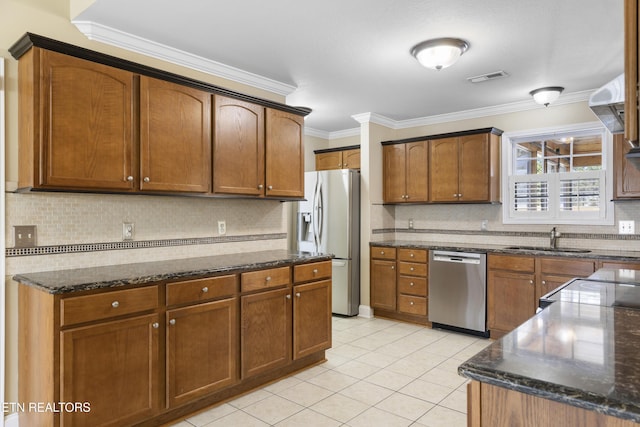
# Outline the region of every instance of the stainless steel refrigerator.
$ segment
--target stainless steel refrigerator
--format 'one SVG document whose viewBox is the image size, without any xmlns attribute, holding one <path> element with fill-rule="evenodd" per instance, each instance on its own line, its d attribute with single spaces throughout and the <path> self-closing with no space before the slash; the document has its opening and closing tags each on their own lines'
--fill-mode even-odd
<svg viewBox="0 0 640 427">
<path fill-rule="evenodd" d="M 360 172 L 354 170 L 343 169 L 339 170 L 305 172 L 305 201 L 299 202 L 297 216 L 297 249 L 302 252 L 333 254 L 332 285 L 332 313 L 349 316 L 358 315 L 360 299 Z"/>
</svg>

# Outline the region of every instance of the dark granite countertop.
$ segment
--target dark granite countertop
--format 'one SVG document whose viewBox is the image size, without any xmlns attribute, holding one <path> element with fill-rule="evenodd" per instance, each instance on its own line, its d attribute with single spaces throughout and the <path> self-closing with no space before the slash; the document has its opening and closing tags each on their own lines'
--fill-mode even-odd
<svg viewBox="0 0 640 427">
<path fill-rule="evenodd" d="M 577 251 L 573 248 L 568 248 L 564 251 L 560 248 L 556 250 L 528 249 L 511 249 L 512 245 L 500 245 L 465 243 L 451 243 L 420 241 L 398 240 L 388 240 L 377 242 L 370 242 L 370 246 L 377 246 L 403 248 L 403 247 L 422 248 L 432 250 L 439 250 L 458 251 L 480 253 L 495 253 L 517 255 L 552 256 L 592 259 L 594 258 L 621 261 L 640 261 L 640 251 L 591 249 L 587 252 L 581 252 Z"/>
<path fill-rule="evenodd" d="M 590 300 L 586 294 L 584 298 L 572 298 L 556 301 L 514 330 L 459 366 L 459 373 L 470 379 L 560 402 L 640 423 L 640 310 L 616 306 L 609 306 L 593 302 L 583 303 L 575 302 Z M 625 276 L 623 271 L 601 270 L 590 277 L 593 281 Z M 640 282 L 633 279 L 626 273 L 627 283 L 640 286 Z M 593 292 L 588 287 L 584 292 Z"/>
<path fill-rule="evenodd" d="M 303 253 L 293 253 L 283 250 L 251 252 L 203 257 L 97 267 L 19 274 L 12 278 L 17 282 L 35 287 L 52 294 L 58 294 L 136 284 L 144 284 L 166 280 L 170 280 L 224 273 L 236 273 L 244 271 L 282 266 L 331 259 L 331 255 Z"/>
</svg>

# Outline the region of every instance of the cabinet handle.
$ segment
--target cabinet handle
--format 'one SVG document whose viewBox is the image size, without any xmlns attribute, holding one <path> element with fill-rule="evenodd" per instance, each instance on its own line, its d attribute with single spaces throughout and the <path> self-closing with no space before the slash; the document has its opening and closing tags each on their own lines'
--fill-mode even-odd
<svg viewBox="0 0 640 427">
<path fill-rule="evenodd" d="M 414 286 L 414 282 L 410 282 L 410 286 L 413 287 Z"/>
<path fill-rule="evenodd" d="M 542 285 L 546 285 L 546 281 L 544 279 L 542 282 Z"/>
<path fill-rule="evenodd" d="M 380 255 L 384 255 L 386 253 L 384 251 L 380 251 Z"/>
<path fill-rule="evenodd" d="M 112 305 L 113 308 L 118 308 L 119 306 L 119 302 L 117 301 L 113 301 L 111 305 Z"/>
<path fill-rule="evenodd" d="M 348 166 L 348 165 L 346 162 L 343 166 L 343 168 L 347 168 Z"/>
<path fill-rule="evenodd" d="M 391 266 L 391 269 L 394 270 L 395 268 L 395 266 Z"/>
<path fill-rule="evenodd" d="M 414 253 L 410 253 L 410 257 L 413 258 L 414 257 Z"/>
<path fill-rule="evenodd" d="M 143 181 L 146 183 L 150 182 L 150 178 L 148 177 L 144 177 Z"/>
<path fill-rule="evenodd" d="M 339 167 L 337 168 L 341 168 L 341 166 L 342 166 L 339 162 L 337 166 Z"/>
<path fill-rule="evenodd" d="M 258 187 L 258 189 L 262 189 L 265 187 L 261 184 L 259 184 Z"/>
<path fill-rule="evenodd" d="M 458 197 L 461 198 L 464 196 L 462 194 L 458 194 Z"/>
<path fill-rule="evenodd" d="M 176 324 L 176 320 L 174 319 L 170 319 L 169 322 L 170 325 L 174 325 Z"/>
<path fill-rule="evenodd" d="M 410 305 L 413 306 L 414 304 L 414 302 L 412 301 L 410 301 Z"/>
<path fill-rule="evenodd" d="M 297 294 L 296 292 L 296 297 L 299 298 L 300 298 L 301 294 L 298 292 Z"/>
<path fill-rule="evenodd" d="M 530 284 L 534 284 L 534 281 L 532 280 L 529 281 Z"/>
<path fill-rule="evenodd" d="M 285 298 L 290 300 L 291 299 L 291 295 L 289 294 L 288 294 L 285 296 L 287 297 Z"/>
<path fill-rule="evenodd" d="M 267 282 L 271 281 L 271 277 L 269 276 L 268 275 L 265 279 L 266 283 Z"/>
<path fill-rule="evenodd" d="M 410 267 L 410 271 L 414 272 L 412 271 L 414 271 L 414 267 Z"/>
<path fill-rule="evenodd" d="M 127 181 L 132 182 L 134 179 L 134 177 L 130 175 L 130 176 L 127 177 Z"/>
<path fill-rule="evenodd" d="M 318 270 L 316 269 L 315 270 L 314 268 L 313 273 L 315 276 L 318 272 Z"/>
<path fill-rule="evenodd" d="M 159 324 L 158 322 L 154 322 L 152 325 L 152 326 L 154 329 L 158 329 L 159 328 Z"/>
<path fill-rule="evenodd" d="M 272 190 L 273 188 L 270 184 L 267 188 L 268 190 Z"/>
<path fill-rule="evenodd" d="M 207 288 L 209 287 L 203 287 L 202 290 L 203 293 L 207 293 L 209 289 Z"/>
</svg>

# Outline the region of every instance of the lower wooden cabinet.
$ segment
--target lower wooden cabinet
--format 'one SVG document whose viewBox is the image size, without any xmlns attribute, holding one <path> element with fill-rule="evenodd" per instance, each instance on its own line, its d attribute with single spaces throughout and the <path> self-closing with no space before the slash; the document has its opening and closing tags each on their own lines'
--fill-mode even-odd
<svg viewBox="0 0 640 427">
<path fill-rule="evenodd" d="M 231 298 L 167 311 L 167 393 L 170 407 L 176 406 L 238 382 L 237 367 L 237 298 Z"/>
<path fill-rule="evenodd" d="M 241 297 L 241 375 L 243 379 L 266 371 L 284 366 L 291 360 L 291 291 L 289 287 Z"/>
<path fill-rule="evenodd" d="M 371 259 L 371 306 L 375 309 L 392 310 L 396 309 L 397 294 L 396 279 L 396 265 L 395 261 Z"/>
<path fill-rule="evenodd" d="M 160 327 L 158 314 L 150 314 L 129 319 L 109 322 L 61 331 L 61 361 L 60 402 L 86 402 L 90 404 L 90 411 L 61 412 L 61 425 L 78 427 L 109 426 L 117 427 L 131 424 L 154 416 L 159 411 L 160 399 L 159 374 L 160 370 L 159 355 Z"/>
<path fill-rule="evenodd" d="M 331 347 L 331 260 L 246 272 L 244 288 L 238 273 L 136 287 L 86 291 L 67 294 L 51 294 L 29 285 L 19 285 L 19 398 L 21 402 L 75 402 L 88 404 L 85 410 L 67 411 L 20 412 L 20 424 L 31 427 L 78 427 L 160 425 L 324 360 L 324 350 Z"/>
</svg>

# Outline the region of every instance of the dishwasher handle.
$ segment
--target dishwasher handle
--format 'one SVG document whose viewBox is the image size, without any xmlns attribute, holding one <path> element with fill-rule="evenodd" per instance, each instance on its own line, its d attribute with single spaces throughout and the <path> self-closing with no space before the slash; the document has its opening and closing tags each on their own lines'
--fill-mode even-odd
<svg viewBox="0 0 640 427">
<path fill-rule="evenodd" d="M 433 261 L 444 262 L 458 263 L 467 264 L 476 264 L 476 265 L 481 263 L 481 254 L 473 253 L 452 252 L 442 251 L 434 251 L 433 256 Z"/>
</svg>

